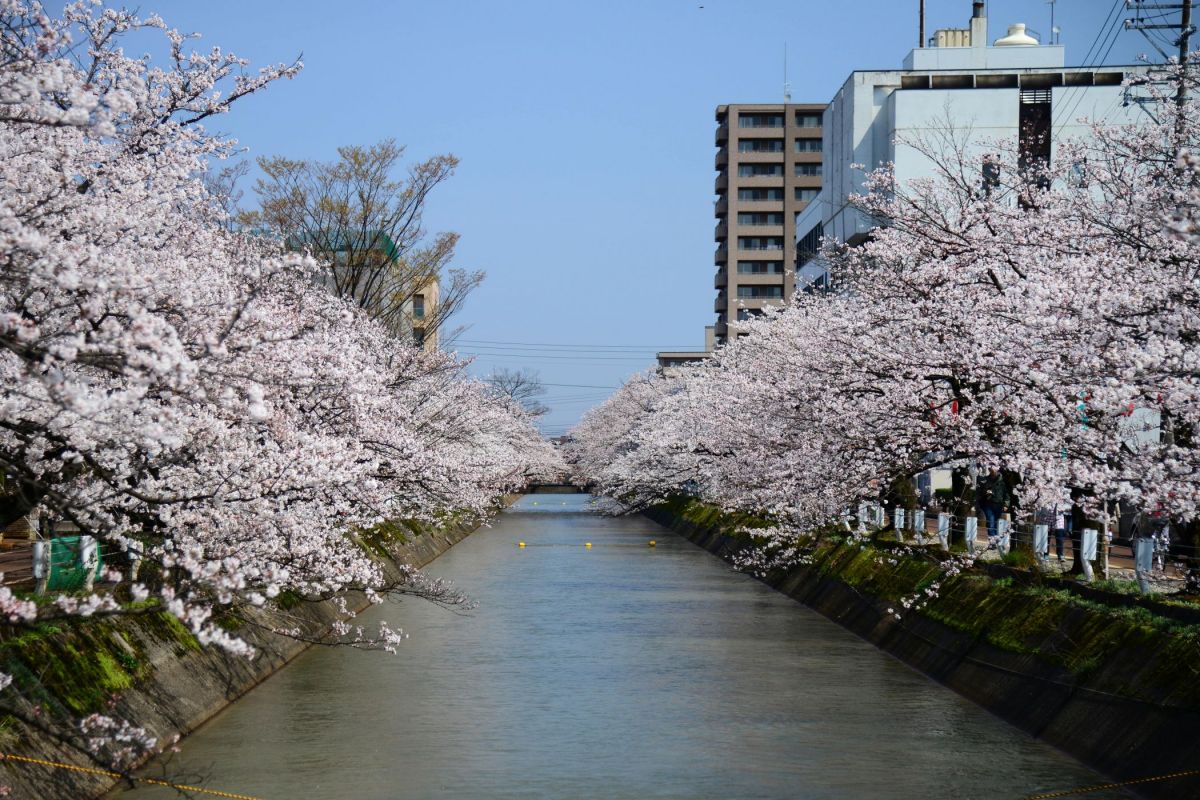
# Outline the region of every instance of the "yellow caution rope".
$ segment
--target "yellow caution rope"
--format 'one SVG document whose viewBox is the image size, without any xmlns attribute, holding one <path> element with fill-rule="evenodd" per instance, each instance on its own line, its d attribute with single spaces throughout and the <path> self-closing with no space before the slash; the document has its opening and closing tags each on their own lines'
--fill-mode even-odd
<svg viewBox="0 0 1200 800">
<path fill-rule="evenodd" d="M 1052 798 L 1057 798 L 1090 793 L 1133 785 L 1159 781 L 1195 775 L 1200 775 L 1200 769 L 1193 769 L 1164 775 L 1093 786 L 1079 789 L 1065 790 L 1057 792 L 1029 795 L 1025 800 L 1048 800 Z"/>
<path fill-rule="evenodd" d="M 100 775 L 113 778 L 122 778 L 127 777 L 119 773 L 103 769 L 86 767 L 59 762 L 11 754 L 0 753 L 0 760 L 22 762 L 82 773 Z M 154 778 L 136 777 L 132 779 L 141 783 L 163 786 L 174 789 L 234 800 L 261 800 L 252 796 L 227 792 L 171 782 Z"/>
</svg>

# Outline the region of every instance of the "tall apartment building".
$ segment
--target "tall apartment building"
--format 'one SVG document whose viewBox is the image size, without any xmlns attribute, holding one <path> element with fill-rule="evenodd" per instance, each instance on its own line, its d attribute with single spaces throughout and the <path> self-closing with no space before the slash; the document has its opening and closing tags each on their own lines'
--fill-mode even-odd
<svg viewBox="0 0 1200 800">
<path fill-rule="evenodd" d="M 729 104 L 716 108 L 716 222 L 715 339 L 719 345 L 736 333 L 737 322 L 791 298 L 795 289 L 796 216 L 820 191 L 822 176 L 822 104 L 788 104 Z"/>
</svg>

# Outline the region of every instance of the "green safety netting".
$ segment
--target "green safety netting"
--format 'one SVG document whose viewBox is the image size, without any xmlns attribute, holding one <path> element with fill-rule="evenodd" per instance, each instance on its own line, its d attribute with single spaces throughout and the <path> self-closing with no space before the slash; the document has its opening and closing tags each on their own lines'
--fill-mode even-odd
<svg viewBox="0 0 1200 800">
<path fill-rule="evenodd" d="M 62 590 L 67 591 L 80 588 L 84 585 L 87 573 L 82 563 L 82 541 L 80 536 L 68 536 L 51 539 L 50 569 L 47 587 L 50 590 Z M 98 547 L 96 553 L 95 577 L 99 577 L 102 571 L 103 557 Z"/>
</svg>

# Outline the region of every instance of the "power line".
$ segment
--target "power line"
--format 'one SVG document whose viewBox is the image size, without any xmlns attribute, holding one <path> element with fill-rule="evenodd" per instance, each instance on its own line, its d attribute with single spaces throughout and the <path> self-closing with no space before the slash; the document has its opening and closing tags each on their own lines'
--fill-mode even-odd
<svg viewBox="0 0 1200 800">
<path fill-rule="evenodd" d="M 606 353 L 622 355 L 634 355 L 640 353 L 658 353 L 658 351 L 651 348 L 594 348 L 590 349 L 576 348 L 527 347 L 511 344 L 472 344 L 465 342 L 457 342 L 461 347 L 473 350 L 499 350 L 505 353 L 579 353 L 583 355 L 602 355 Z"/>
<path fill-rule="evenodd" d="M 1116 25 L 1121 19 L 1119 12 L 1122 5 L 1122 0 L 1115 0 L 1107 16 L 1100 26 L 1082 61 L 1081 68 L 1086 69 L 1100 65 L 1104 59 L 1099 56 L 1104 50 L 1107 43 L 1109 52 L 1116 39 L 1116 34 L 1122 29 Z M 1068 103 L 1072 104 L 1070 110 L 1060 116 L 1060 122 L 1057 128 L 1059 132 L 1066 126 L 1074 121 L 1074 113 L 1085 95 L 1083 88 L 1079 87 L 1071 87 L 1064 96 L 1062 106 L 1065 110 Z M 1097 57 L 1095 61 L 1090 61 L 1094 52 Z"/>
<path fill-rule="evenodd" d="M 577 384 L 545 383 L 540 384 L 546 386 L 581 388 L 590 388 L 614 390 L 620 388 L 616 386 L 585 385 Z"/>
<path fill-rule="evenodd" d="M 651 349 L 593 349 L 589 350 L 564 348 L 503 346 L 495 345 L 477 345 L 466 343 L 456 343 L 461 347 L 471 350 L 503 352 L 508 353 L 528 353 L 535 354 L 539 353 L 568 355 L 577 354 L 582 356 L 595 355 L 624 355 L 629 356 L 643 354 L 654 354 L 658 351 Z"/>
<path fill-rule="evenodd" d="M 483 358 L 513 359 L 522 360 L 537 360 L 548 359 L 556 361 L 561 360 L 576 361 L 609 361 L 632 362 L 644 362 L 648 360 L 653 360 L 653 356 L 602 356 L 564 355 L 560 356 L 545 354 L 498 353 L 485 353 L 466 351 L 459 351 L 461 355 L 473 356 Z"/>
<path fill-rule="evenodd" d="M 608 393 L 600 393 L 592 395 L 557 396 L 548 393 L 546 394 L 538 395 L 538 399 L 548 403 L 598 402 L 603 400 L 610 396 Z"/>
<path fill-rule="evenodd" d="M 1191 22 L 1192 0 L 1184 0 L 1179 4 L 1147 5 L 1144 0 L 1127 0 L 1126 5 L 1135 13 L 1134 17 L 1125 20 L 1124 28 L 1138 30 L 1143 36 L 1159 53 L 1165 61 L 1170 61 L 1172 57 L 1158 45 L 1162 43 L 1174 48 L 1178 47 L 1178 59 L 1182 73 L 1175 94 L 1176 104 L 1183 104 L 1187 94 L 1186 82 L 1187 60 L 1190 36 L 1196 28 Z M 1179 36 L 1174 42 L 1165 37 L 1164 30 L 1179 31 Z M 1180 14 L 1177 22 L 1166 22 L 1160 21 L 1174 16 L 1173 10 L 1178 10 Z M 1147 102 L 1147 98 L 1135 97 L 1132 102 L 1142 103 Z M 1164 83 L 1162 79 L 1149 78 L 1148 83 Z M 1144 13 L 1149 10 L 1162 13 L 1149 15 Z"/>
<path fill-rule="evenodd" d="M 656 345 L 592 344 L 582 344 L 547 342 L 519 342 L 491 340 L 455 339 L 451 343 L 460 342 L 464 344 L 517 346 L 551 349 L 571 348 L 576 349 L 627 349 L 648 350 L 652 351 L 669 349 L 675 347 L 682 347 L 686 345 Z"/>
</svg>

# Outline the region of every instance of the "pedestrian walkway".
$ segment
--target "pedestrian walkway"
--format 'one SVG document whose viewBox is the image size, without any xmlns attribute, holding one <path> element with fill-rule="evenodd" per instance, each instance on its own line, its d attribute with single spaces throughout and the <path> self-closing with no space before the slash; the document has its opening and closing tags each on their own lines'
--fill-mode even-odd
<svg viewBox="0 0 1200 800">
<path fill-rule="evenodd" d="M 1114 542 L 1109 546 L 1107 575 L 1104 571 L 1103 558 L 1099 556 L 1093 563 L 1097 579 L 1136 581 L 1134 557 L 1131 545 Z M 1151 591 L 1157 593 L 1170 593 L 1181 590 L 1185 583 L 1181 566 L 1168 559 L 1163 569 L 1154 571 L 1149 578 Z M 1053 532 L 1049 532 L 1049 557 L 1039 566 L 1043 572 L 1063 574 L 1069 572 L 1074 562 L 1073 543 L 1069 537 L 1065 543 L 1063 560 L 1059 561 L 1056 555 Z M 975 546 L 976 559 L 986 562 L 1002 562 L 1002 554 L 989 540 L 985 524 L 980 520 L 977 531 Z M 915 545 L 937 543 L 937 515 L 925 519 L 924 542 L 919 542 L 914 531 L 906 529 L 903 533 L 904 542 Z M 1023 539 L 1027 547 L 1031 535 L 1029 531 L 1017 529 L 1013 534 L 1009 550 L 1018 549 Z M 961 535 L 963 528 L 959 525 L 953 525 L 954 533 Z"/>
</svg>

